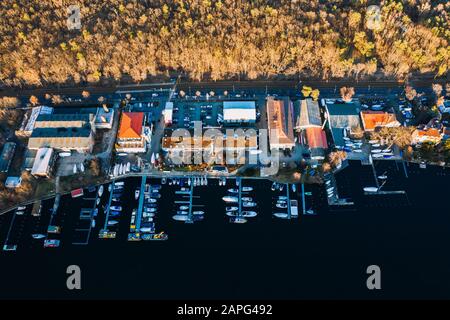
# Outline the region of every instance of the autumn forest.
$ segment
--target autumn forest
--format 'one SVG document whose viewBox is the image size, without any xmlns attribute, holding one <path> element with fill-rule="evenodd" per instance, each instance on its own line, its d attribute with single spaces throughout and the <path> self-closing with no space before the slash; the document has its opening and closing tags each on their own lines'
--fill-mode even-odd
<svg viewBox="0 0 450 320">
<path fill-rule="evenodd" d="M 106 80 L 130 79 L 137 82 L 161 75 L 182 74 L 194 80 L 242 78 L 248 79 L 303 76 L 325 79 L 352 77 L 362 78 L 371 76 L 403 79 L 409 75 L 426 73 L 438 77 L 448 76 L 450 69 L 450 3 L 445 0 L 385 0 L 376 2 L 364 0 L 112 0 L 1 0 L 0 5 L 0 83 L 7 86 L 90 83 Z M 81 11 L 81 29 L 69 30 L 67 25 L 68 5 L 78 5 Z M 381 23 L 374 28 L 368 24 L 367 7 L 373 4 L 380 5 Z"/>
</svg>

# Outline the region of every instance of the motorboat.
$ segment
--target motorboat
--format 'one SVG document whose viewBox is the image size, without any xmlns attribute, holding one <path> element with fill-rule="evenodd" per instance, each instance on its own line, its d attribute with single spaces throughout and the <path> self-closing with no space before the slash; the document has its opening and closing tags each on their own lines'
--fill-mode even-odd
<svg viewBox="0 0 450 320">
<path fill-rule="evenodd" d="M 253 199 L 250 197 L 242 197 L 241 200 L 247 202 L 251 202 Z"/>
<path fill-rule="evenodd" d="M 109 220 L 107 224 L 108 226 L 112 226 L 118 224 L 118 221 L 116 220 Z"/>
<path fill-rule="evenodd" d="M 146 203 L 145 205 L 144 203 L 144 207 L 152 208 L 156 208 L 157 206 L 157 204 L 155 203 Z"/>
<path fill-rule="evenodd" d="M 245 207 L 255 207 L 256 205 L 256 203 L 254 202 L 243 202 L 242 206 Z"/>
<path fill-rule="evenodd" d="M 149 196 L 152 198 L 158 199 L 162 197 L 161 196 L 159 193 L 153 193 Z"/>
<path fill-rule="evenodd" d="M 99 198 L 97 198 L 96 203 L 97 207 L 100 203 L 101 199 Z"/>
<path fill-rule="evenodd" d="M 46 237 L 46 235 L 42 234 L 32 234 L 32 238 L 35 239 L 42 239 Z"/>
<path fill-rule="evenodd" d="M 238 202 L 238 198 L 234 196 L 225 196 L 221 198 L 224 200 L 222 201 L 229 202 Z"/>
<path fill-rule="evenodd" d="M 240 191 L 237 189 L 230 188 L 229 190 L 228 188 L 228 192 L 233 193 L 237 193 Z"/>
<path fill-rule="evenodd" d="M 117 197 L 114 197 L 113 196 L 112 201 L 116 202 L 120 202 L 121 200 L 121 199 Z"/>
<path fill-rule="evenodd" d="M 253 188 L 251 187 L 242 187 L 242 191 L 245 192 L 249 192 L 253 190 Z"/>
<path fill-rule="evenodd" d="M 293 184 L 291 186 L 292 191 L 295 192 L 296 192 L 296 186 L 297 185 Z"/>
<path fill-rule="evenodd" d="M 282 185 L 281 183 L 279 186 L 279 191 L 283 191 L 284 187 L 283 183 Z"/>
<path fill-rule="evenodd" d="M 375 159 L 379 159 L 384 157 L 384 155 L 380 153 L 375 153 L 377 154 L 373 154 L 372 157 Z"/>
<path fill-rule="evenodd" d="M 241 217 L 231 217 L 230 220 L 231 223 L 242 224 L 247 222 L 247 220 L 245 218 Z"/>
<path fill-rule="evenodd" d="M 195 215 L 204 215 L 204 211 L 193 211 L 192 214 Z"/>
<path fill-rule="evenodd" d="M 378 179 L 382 180 L 386 180 L 388 178 L 387 175 L 383 174 L 383 175 L 378 176 Z"/>
<path fill-rule="evenodd" d="M 364 187 L 363 189 L 365 192 L 374 193 L 378 191 L 378 188 L 376 187 Z"/>
<path fill-rule="evenodd" d="M 278 218 L 284 219 L 288 219 L 289 217 L 288 213 L 274 213 L 273 215 Z"/>
<path fill-rule="evenodd" d="M 152 198 L 146 198 L 146 202 L 149 203 L 155 203 L 158 201 L 156 199 Z"/>
<path fill-rule="evenodd" d="M 112 206 L 111 205 L 110 210 L 118 211 L 122 211 L 122 207 L 120 206 Z"/>
<path fill-rule="evenodd" d="M 180 215 L 188 215 L 188 212 L 186 211 L 177 211 L 177 214 Z"/>
<path fill-rule="evenodd" d="M 183 210 L 188 210 L 189 208 L 189 206 L 180 206 L 180 208 L 178 209 Z"/>
<path fill-rule="evenodd" d="M 273 181 L 271 188 L 272 191 L 276 191 L 274 190 L 278 189 L 278 184 L 274 182 Z"/>
<path fill-rule="evenodd" d="M 141 232 L 146 233 L 153 233 L 154 231 L 154 227 L 141 227 L 140 230 Z"/>
<path fill-rule="evenodd" d="M 112 190 L 112 184 L 109 184 L 108 187 L 108 191 L 111 192 Z"/>
<path fill-rule="evenodd" d="M 226 211 L 237 211 L 238 209 L 238 207 L 226 207 Z"/>
<path fill-rule="evenodd" d="M 383 152 L 382 151 L 381 149 L 374 149 L 370 151 L 373 153 L 376 154 Z"/>
<path fill-rule="evenodd" d="M 16 210 L 16 215 L 23 215 L 24 213 L 24 211 L 19 211 L 21 210 L 17 211 Z"/>
<path fill-rule="evenodd" d="M 189 177 L 187 184 L 188 182 L 188 186 L 192 185 L 191 184 L 191 179 Z"/>
<path fill-rule="evenodd" d="M 151 185 L 151 189 L 156 190 L 160 190 L 162 188 L 160 184 L 153 184 L 155 185 Z"/>
<path fill-rule="evenodd" d="M 152 212 L 156 212 L 157 210 L 157 208 L 144 208 L 144 211 L 147 212 L 151 213 Z"/>
<path fill-rule="evenodd" d="M 135 193 L 135 199 L 138 199 L 140 194 L 140 190 L 136 190 Z"/>
<path fill-rule="evenodd" d="M 288 200 L 288 197 L 286 196 L 279 196 L 278 199 L 281 200 Z"/>
<path fill-rule="evenodd" d="M 95 228 L 96 224 L 96 221 L 93 219 L 91 222 L 91 228 Z"/>
<path fill-rule="evenodd" d="M 281 209 L 287 208 L 287 203 L 277 203 L 276 206 L 278 208 L 283 208 Z"/>
<path fill-rule="evenodd" d="M 161 180 L 161 184 L 166 184 L 167 182 L 167 180 L 164 176 Z"/>
<path fill-rule="evenodd" d="M 242 216 L 248 218 L 255 217 L 257 216 L 257 212 L 253 211 L 242 211 Z"/>
<path fill-rule="evenodd" d="M 121 214 L 121 212 L 119 211 L 110 211 L 109 214 L 111 216 L 117 216 Z"/>
<path fill-rule="evenodd" d="M 189 220 L 189 216 L 184 214 L 180 215 L 181 214 L 177 214 L 172 217 L 172 218 L 177 221 L 185 221 Z"/>
<path fill-rule="evenodd" d="M 145 218 L 153 218 L 155 215 L 155 213 L 153 212 L 143 212 L 142 217 Z"/>
</svg>

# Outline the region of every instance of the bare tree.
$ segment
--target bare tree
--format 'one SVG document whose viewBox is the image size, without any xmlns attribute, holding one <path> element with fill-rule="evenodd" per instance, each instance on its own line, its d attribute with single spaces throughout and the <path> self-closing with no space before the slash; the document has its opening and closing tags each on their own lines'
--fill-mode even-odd
<svg viewBox="0 0 450 320">
<path fill-rule="evenodd" d="M 355 91 L 353 87 L 344 87 L 346 86 L 342 87 L 341 86 L 340 91 L 341 97 L 344 102 L 350 102 L 355 93 Z"/>
</svg>

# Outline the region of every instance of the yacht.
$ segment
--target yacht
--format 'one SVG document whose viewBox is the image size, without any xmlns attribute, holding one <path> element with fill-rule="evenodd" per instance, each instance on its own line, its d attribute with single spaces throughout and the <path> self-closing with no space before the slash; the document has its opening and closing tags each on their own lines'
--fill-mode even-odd
<svg viewBox="0 0 450 320">
<path fill-rule="evenodd" d="M 256 205 L 256 203 L 254 202 L 249 202 L 245 201 L 247 202 L 243 202 L 242 206 L 245 207 L 255 207 Z"/>
<path fill-rule="evenodd" d="M 111 205 L 110 210 L 118 211 L 122 211 L 122 207 L 120 206 L 112 206 Z"/>
<path fill-rule="evenodd" d="M 242 187 L 242 191 L 247 192 L 249 192 L 253 190 L 253 188 L 251 187 Z"/>
<path fill-rule="evenodd" d="M 118 221 L 116 220 L 112 220 L 108 221 L 107 225 L 110 226 L 112 226 L 118 224 Z"/>
<path fill-rule="evenodd" d="M 242 197 L 241 200 L 247 202 L 251 202 L 253 199 L 250 197 Z"/>
<path fill-rule="evenodd" d="M 365 192 L 374 193 L 378 191 L 378 188 L 376 187 L 364 187 L 363 189 Z"/>
<path fill-rule="evenodd" d="M 292 191 L 295 192 L 296 192 L 296 186 L 297 185 L 293 184 L 291 186 Z"/>
<path fill-rule="evenodd" d="M 226 211 L 237 211 L 238 209 L 238 207 L 234 207 L 236 206 L 232 207 L 226 207 Z"/>
<path fill-rule="evenodd" d="M 272 191 L 274 191 L 278 188 L 277 183 L 273 182 L 271 188 Z"/>
<path fill-rule="evenodd" d="M 117 181 L 119 182 L 115 182 L 114 185 L 115 186 L 124 186 L 125 184 L 125 182 L 123 181 Z"/>
<path fill-rule="evenodd" d="M 236 189 L 230 188 L 232 189 L 228 189 L 228 192 L 233 193 L 238 193 L 239 191 L 240 190 Z"/>
<path fill-rule="evenodd" d="M 225 196 L 221 198 L 226 202 L 238 202 L 238 198 L 234 196 Z"/>
<path fill-rule="evenodd" d="M 289 217 L 287 213 L 274 213 L 273 215 L 278 218 L 285 219 L 287 219 Z"/>
<path fill-rule="evenodd" d="M 161 184 L 166 184 L 167 180 L 164 176 L 161 180 Z"/>
<path fill-rule="evenodd" d="M 44 234 L 32 234 L 32 238 L 35 239 L 42 239 L 46 237 Z"/>
<path fill-rule="evenodd" d="M 172 218 L 177 221 L 185 221 L 189 220 L 189 216 L 186 214 L 177 214 L 172 217 Z"/>
<path fill-rule="evenodd" d="M 245 218 L 241 217 L 231 217 L 230 220 L 231 223 L 242 224 L 247 222 L 247 220 Z"/>
<path fill-rule="evenodd" d="M 193 211 L 192 214 L 195 215 L 204 215 L 204 211 Z"/>
<path fill-rule="evenodd" d="M 277 203 L 276 206 L 278 208 L 283 208 L 281 209 L 287 208 L 287 203 Z"/>
<path fill-rule="evenodd" d="M 135 193 L 135 199 L 137 200 L 138 199 L 140 194 L 140 190 L 136 190 Z"/>
<path fill-rule="evenodd" d="M 98 196 L 101 197 L 104 191 L 104 189 L 103 185 L 101 185 L 98 190 Z"/>
<path fill-rule="evenodd" d="M 146 198 L 146 202 L 149 203 L 155 203 L 158 201 L 156 199 L 152 198 Z"/>
<path fill-rule="evenodd" d="M 248 218 L 252 217 L 256 217 L 257 216 L 257 212 L 253 211 L 242 211 L 242 216 L 247 218 L 248 216 Z"/>
<path fill-rule="evenodd" d="M 180 206 L 180 208 L 178 209 L 183 210 L 188 210 L 189 208 L 189 206 Z"/>
</svg>

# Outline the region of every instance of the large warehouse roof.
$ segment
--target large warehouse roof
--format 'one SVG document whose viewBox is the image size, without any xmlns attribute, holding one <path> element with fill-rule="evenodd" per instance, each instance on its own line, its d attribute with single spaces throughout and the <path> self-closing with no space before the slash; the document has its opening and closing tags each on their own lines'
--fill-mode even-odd
<svg viewBox="0 0 450 320">
<path fill-rule="evenodd" d="M 223 104 L 223 113 L 225 122 L 256 122 L 256 108 L 255 101 L 225 101 Z"/>
</svg>

